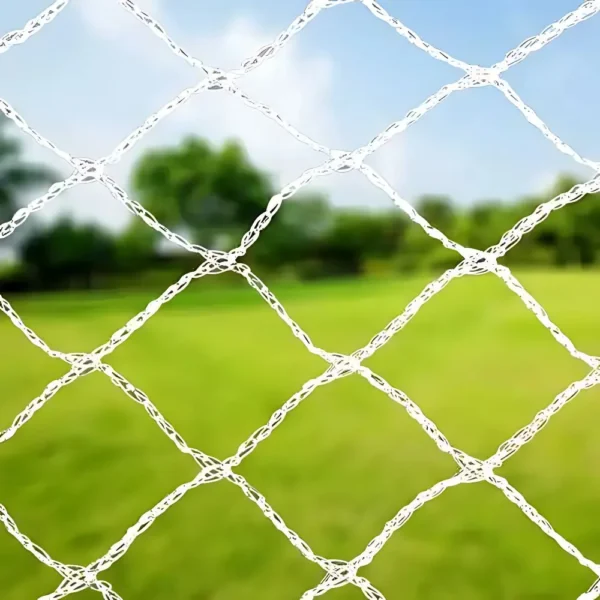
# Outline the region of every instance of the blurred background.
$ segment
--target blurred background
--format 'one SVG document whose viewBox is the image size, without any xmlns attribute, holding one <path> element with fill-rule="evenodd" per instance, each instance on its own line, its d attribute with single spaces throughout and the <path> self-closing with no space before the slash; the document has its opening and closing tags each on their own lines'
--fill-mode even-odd
<svg viewBox="0 0 600 600">
<path fill-rule="evenodd" d="M 143 513 L 197 473 L 194 461 L 178 452 L 142 409 L 100 373 L 90 374 L 65 387 L 0 450 L 0 501 L 26 534 L 63 563 L 85 565 L 105 553 Z M 354 374 L 315 390 L 238 469 L 318 555 L 348 560 L 360 553 L 391 517 L 420 492 L 457 471 L 455 463 L 441 452 L 402 408 Z M 461 258 L 425 234 L 362 175 L 352 172 L 321 177 L 287 200 L 244 259 L 320 348 L 348 354 L 367 343 L 431 281 Z M 243 277 L 229 273 L 197 279 L 105 360 L 144 392 L 192 446 L 224 460 L 306 382 L 328 366 L 309 352 Z M 365 363 L 417 403 L 457 447 L 483 459 L 589 369 L 569 355 L 502 281 L 490 274 L 456 279 L 422 308 L 402 331 Z M 69 188 L 0 242 L 0 293 L 53 349 L 89 353 L 201 260 L 156 234 L 97 182 Z M 457 242 L 484 250 L 541 203 L 594 175 L 556 149 L 494 88 L 457 92 L 366 160 L 431 223 Z M 135 18 L 110 0 L 73 1 L 49 26 L 0 57 L 0 94 L 33 128 L 75 157 L 105 156 L 150 115 L 201 77 Z M 194 242 L 219 250 L 232 249 L 279 189 L 325 158 L 226 91 L 203 91 L 175 110 L 106 172 L 163 224 Z M 349 150 L 364 144 L 461 73 L 415 48 L 358 4 L 345 4 L 323 12 L 273 58 L 238 82 L 250 97 L 273 108 L 300 131 L 329 147 Z M 578 597 L 594 582 L 594 575 L 561 549 L 491 485 L 481 483 L 454 487 L 418 511 L 361 572 L 389 598 L 546 599 Z M 237 487 L 223 481 L 194 489 L 156 521 L 103 576 L 124 599 L 228 600 L 297 598 L 320 581 L 323 572 L 300 555 Z M 538 436 L 498 470 L 569 540 L 591 560 L 600 561 L 598 391 L 591 388 L 567 405 Z M 581 351 L 600 355 L 597 299 L 600 293 L 600 195 L 588 195 L 549 216 L 501 259 Z M 506 73 L 506 79 L 557 135 L 587 158 L 598 159 L 600 16 L 578 25 Z M 429 42 L 466 61 L 486 66 L 578 5 L 578 1 L 387 0 L 382 6 Z M 304 8 L 304 0 L 139 1 L 184 48 L 210 65 L 231 69 L 275 38 Z M 0 222 L 71 174 L 72 168 L 0 115 Z M 69 367 L 32 345 L 0 312 L 0 430 Z M 29 600 L 51 592 L 61 581 L 0 527 L 0 589 L 3 600 Z M 0 7 L 0 37 L 45 9 L 48 0 L 26 0 Z M 327 594 L 337 600 L 363 597 L 349 586 Z"/>
</svg>

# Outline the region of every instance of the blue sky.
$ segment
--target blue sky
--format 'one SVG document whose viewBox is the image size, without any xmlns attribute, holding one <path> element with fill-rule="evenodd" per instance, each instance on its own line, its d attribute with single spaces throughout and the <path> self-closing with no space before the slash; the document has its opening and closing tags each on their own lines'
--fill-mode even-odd
<svg viewBox="0 0 600 600">
<path fill-rule="evenodd" d="M 107 153 L 136 126 L 185 87 L 195 83 L 201 74 L 188 66 L 113 0 L 72 0 L 61 15 L 30 40 L 0 56 L 0 93 L 34 128 L 74 155 L 96 157 Z M 332 147 L 351 149 L 363 144 L 445 84 L 455 81 L 463 73 L 424 54 L 355 2 L 325 10 L 282 52 L 239 83 L 252 97 L 270 105 L 303 132 Z M 495 89 L 480 88 L 456 93 L 373 155 L 370 161 L 409 202 L 424 193 L 447 193 L 463 204 L 486 198 L 508 198 L 537 192 L 548 186 L 558 172 L 567 171 L 587 177 L 590 173 L 559 152 Z M 506 79 L 555 132 L 587 158 L 600 159 L 600 120 L 596 106 L 600 91 L 596 57 L 600 55 L 600 15 L 572 29 L 506 73 Z M 578 0 L 389 0 L 382 5 L 424 39 L 462 60 L 486 66 L 501 59 L 506 52 L 580 4 Z M 205 136 L 217 142 L 236 136 L 246 144 L 253 159 L 282 185 L 323 160 L 323 156 L 303 146 L 272 122 L 223 92 L 209 92 L 199 95 L 164 121 L 109 172 L 127 188 L 131 170 L 145 148 L 175 144 L 188 132 Z M 234 67 L 285 28 L 304 8 L 305 0 L 138 0 L 180 44 L 207 63 L 226 68 Z M 129 214 L 97 183 L 68 192 L 36 218 L 50 218 L 65 212 L 118 227 L 126 223 Z M 391 201 L 358 173 L 322 177 L 315 185 L 339 204 L 384 206 Z M 0 35 L 19 27 L 49 4 L 49 0 L 23 0 L 3 4 L 0 10 Z M 32 159 L 53 163 L 66 176 L 68 167 L 20 134 Z"/>
</svg>

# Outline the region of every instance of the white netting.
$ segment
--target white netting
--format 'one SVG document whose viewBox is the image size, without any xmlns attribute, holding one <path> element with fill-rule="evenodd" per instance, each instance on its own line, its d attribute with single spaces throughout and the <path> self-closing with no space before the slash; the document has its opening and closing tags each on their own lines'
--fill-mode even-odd
<svg viewBox="0 0 600 600">
<path fill-rule="evenodd" d="M 405 524 L 415 511 L 448 488 L 467 482 L 486 481 L 498 488 L 552 539 L 598 577 L 594 585 L 579 597 L 589 600 L 600 597 L 600 566 L 585 557 L 550 525 L 509 482 L 494 471 L 545 426 L 550 418 L 581 391 L 600 383 L 600 359 L 578 350 L 568 337 L 553 323 L 541 305 L 524 289 L 508 268 L 496 261 L 552 212 L 591 193 L 600 192 L 600 163 L 584 158 L 554 134 L 501 76 L 505 71 L 562 34 L 566 30 L 600 12 L 600 0 L 590 0 L 506 54 L 504 59 L 488 68 L 465 63 L 428 44 L 372 0 L 312 0 L 301 15 L 272 42 L 229 73 L 209 66 L 191 55 L 169 37 L 162 26 L 130 0 L 114 0 L 163 40 L 176 55 L 205 73 L 197 85 L 188 88 L 150 117 L 105 157 L 95 160 L 73 157 L 39 134 L 5 101 L 0 98 L 0 111 L 41 145 L 52 150 L 74 168 L 72 176 L 51 186 L 47 193 L 16 212 L 13 218 L 0 226 L 0 239 L 7 237 L 34 212 L 39 210 L 68 188 L 98 180 L 135 215 L 172 242 L 205 259 L 197 269 L 186 274 L 91 353 L 61 353 L 50 348 L 35 332 L 28 328 L 6 299 L 0 297 L 0 308 L 31 342 L 50 355 L 71 365 L 66 375 L 52 382 L 15 419 L 10 427 L 0 433 L 0 443 L 9 439 L 63 387 L 94 371 L 102 371 L 118 387 L 142 406 L 182 453 L 189 454 L 201 468 L 195 478 L 174 490 L 140 518 L 106 554 L 85 567 L 59 563 L 21 531 L 1 504 L 0 519 L 8 530 L 28 551 L 64 577 L 56 590 L 42 598 L 55 600 L 89 587 L 101 593 L 104 599 L 116 600 L 122 598 L 98 575 L 120 559 L 135 540 L 153 521 L 194 487 L 224 479 L 240 487 L 244 493 L 307 559 L 321 566 L 326 574 L 320 583 L 302 595 L 305 600 L 350 583 L 360 588 L 368 599 L 381 600 L 385 596 L 356 571 L 370 563 L 394 532 Z M 440 449 L 457 461 L 458 473 L 424 491 L 396 514 L 358 556 L 349 561 L 329 559 L 315 554 L 304 540 L 286 525 L 261 494 L 233 469 L 279 426 L 289 413 L 316 388 L 355 372 L 403 407 Z M 463 261 L 426 286 L 414 300 L 364 347 L 349 355 L 333 353 L 317 347 L 266 286 L 241 259 L 275 215 L 284 200 L 316 178 L 330 173 L 357 170 L 390 196 L 394 203 L 429 235 L 460 254 Z M 167 302 L 186 288 L 193 279 L 228 271 L 239 273 L 279 315 L 310 352 L 323 358 L 329 365 L 319 377 L 310 380 L 241 445 L 235 455 L 221 461 L 189 446 L 142 391 L 102 360 L 125 341 Z M 456 448 L 410 398 L 361 363 L 404 327 L 427 301 L 458 276 L 491 272 L 504 281 L 569 353 L 591 367 L 587 376 L 567 387 L 525 427 L 504 443 L 486 460 L 477 459 Z M 494 86 L 562 152 L 597 172 L 594 178 L 541 205 L 502 236 L 500 242 L 484 251 L 463 247 L 432 226 L 372 168 L 364 163 L 365 158 L 456 91 L 483 86 Z M 115 163 L 160 121 L 195 94 L 205 90 L 226 90 L 280 125 L 294 137 L 328 157 L 322 165 L 304 172 L 274 196 L 235 249 L 228 252 L 217 252 L 193 243 L 166 228 L 104 173 L 104 165 Z M 391 124 L 368 144 L 353 151 L 332 150 L 305 136 L 269 107 L 252 100 L 235 82 L 273 56 L 323 10 L 352 1 L 361 2 L 374 16 L 389 24 L 404 38 L 434 58 L 462 70 L 465 74 L 453 84 L 444 86 L 401 119 Z M 27 39 L 53 20 L 70 0 L 58 0 L 23 28 L 0 37 L 0 54 Z"/>
</svg>

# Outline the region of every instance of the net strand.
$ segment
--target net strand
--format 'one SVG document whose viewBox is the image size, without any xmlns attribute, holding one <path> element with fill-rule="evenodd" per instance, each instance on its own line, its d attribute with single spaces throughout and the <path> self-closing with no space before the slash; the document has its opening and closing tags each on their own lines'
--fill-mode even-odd
<svg viewBox="0 0 600 600">
<path fill-rule="evenodd" d="M 554 133 L 550 129 L 542 119 L 536 114 L 534 110 L 523 101 L 510 84 L 504 80 L 500 79 L 494 84 L 511 103 L 521 112 L 528 122 L 541 132 L 544 137 L 550 141 L 560 151 L 570 157 L 578 163 L 591 169 L 597 172 L 600 171 L 600 163 L 583 157 Z"/>
<path fill-rule="evenodd" d="M 0 54 L 6 52 L 11 48 L 26 41 L 41 30 L 46 25 L 55 19 L 58 15 L 68 4 L 70 0 L 57 0 L 36 17 L 27 22 L 23 28 L 9 32 L 0 38 Z"/>
<path fill-rule="evenodd" d="M 52 348 L 27 326 L 9 302 L 0 295 L 0 309 L 34 346 L 71 367 L 64 375 L 48 384 L 0 435 L 0 444 L 14 436 L 60 389 L 93 372 L 100 372 L 142 408 L 181 452 L 191 456 L 200 470 L 193 480 L 183 483 L 141 516 L 105 554 L 85 567 L 58 562 L 19 529 L 5 507 L 0 504 L 0 519 L 9 533 L 40 561 L 58 572 L 64 578 L 56 590 L 42 599 L 56 600 L 89 587 L 108 600 L 123 600 L 108 583 L 97 577 L 123 556 L 135 540 L 151 526 L 154 521 L 194 487 L 224 479 L 237 486 L 305 558 L 319 565 L 326 572 L 320 583 L 303 594 L 302 599 L 313 598 L 347 584 L 355 585 L 370 600 L 385 600 L 383 594 L 356 571 L 370 563 L 390 538 L 421 507 L 455 485 L 484 481 L 496 487 L 547 535 L 582 565 L 600 577 L 600 568 L 568 541 L 506 480 L 494 471 L 539 433 L 554 415 L 581 392 L 600 383 L 600 359 L 580 351 L 508 269 L 496 262 L 554 211 L 600 190 L 600 163 L 581 156 L 553 132 L 500 75 L 561 35 L 564 31 L 600 13 L 600 0 L 589 0 L 507 53 L 503 60 L 489 67 L 466 63 L 428 43 L 373 0 L 356 0 L 418 49 L 466 73 L 459 80 L 446 85 L 373 138 L 369 143 L 352 151 L 331 149 L 306 135 L 267 105 L 253 100 L 235 81 L 269 60 L 324 10 L 353 0 L 312 0 L 298 17 L 270 43 L 243 61 L 240 67 L 229 72 L 210 66 L 185 51 L 152 16 L 140 9 L 133 0 L 114 0 L 160 38 L 176 56 L 203 72 L 203 78 L 167 103 L 118 144 L 110 154 L 96 160 L 74 157 L 37 132 L 9 103 L 0 98 L 0 111 L 40 145 L 65 160 L 75 171 L 0 225 L 0 240 L 10 235 L 32 215 L 68 189 L 98 181 L 133 214 L 171 242 L 205 259 L 197 268 L 185 274 L 92 352 L 66 353 Z M 369 542 L 363 552 L 350 561 L 323 558 L 312 550 L 246 479 L 234 471 L 315 389 L 352 374 L 362 377 L 406 411 L 442 451 L 452 457 L 460 471 L 419 494 L 386 523 L 381 532 Z M 239 260 L 272 220 L 284 201 L 318 177 L 357 170 L 390 198 L 425 233 L 462 257 L 458 264 L 430 283 L 391 321 L 364 346 L 347 356 L 317 347 L 263 281 Z M 189 446 L 144 392 L 103 360 L 195 279 L 230 271 L 243 277 L 286 324 L 308 351 L 322 358 L 329 365 L 320 376 L 309 380 L 223 462 Z M 528 424 L 503 443 L 489 459 L 480 460 L 451 445 L 448 439 L 408 396 L 361 363 L 393 338 L 419 311 L 423 305 L 458 277 L 491 272 L 500 278 L 569 353 L 592 369 L 586 377 L 570 384 Z M 457 91 L 491 85 L 496 87 L 555 147 L 575 161 L 596 171 L 596 176 L 541 204 L 503 235 L 497 244 L 484 251 L 462 246 L 428 223 L 382 176 L 364 162 L 367 157 Z M 328 157 L 323 164 L 306 170 L 269 200 L 265 211 L 257 218 L 233 251 L 220 252 L 192 243 L 167 228 L 105 173 L 105 166 L 114 164 L 157 124 L 201 91 L 225 90 L 282 127 L 297 140 Z M 67 5 L 69 0 L 58 0 L 20 29 L 0 37 L 0 54 L 30 38 L 58 15 Z M 580 597 L 589 600 L 600 597 L 600 578 Z"/>
</svg>

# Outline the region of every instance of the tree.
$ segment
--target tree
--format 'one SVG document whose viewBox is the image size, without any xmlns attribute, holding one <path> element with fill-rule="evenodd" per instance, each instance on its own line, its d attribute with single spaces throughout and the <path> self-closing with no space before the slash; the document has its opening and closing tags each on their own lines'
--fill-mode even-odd
<svg viewBox="0 0 600 600">
<path fill-rule="evenodd" d="M 97 277 L 116 271 L 116 255 L 115 240 L 107 232 L 94 225 L 77 226 L 70 219 L 63 219 L 55 224 L 31 235 L 25 242 L 21 250 L 21 258 L 32 287 L 40 289 L 83 288 L 93 288 Z"/>
<path fill-rule="evenodd" d="M 574 262 L 583 266 L 591 265 L 600 259 L 600 194 L 587 194 L 576 202 L 568 205 L 550 215 L 544 224 L 548 227 L 554 227 L 556 240 L 557 254 L 557 263 L 562 265 Z M 553 198 L 568 191 L 580 182 L 571 176 L 560 176 L 548 193 L 548 199 Z"/>
<path fill-rule="evenodd" d="M 431 225 L 444 233 L 448 236 L 452 234 L 451 230 L 455 224 L 456 214 L 454 207 L 450 198 L 442 195 L 425 195 L 420 198 L 417 207 L 418 211 Z"/>
<path fill-rule="evenodd" d="M 138 272 L 148 267 L 155 257 L 155 250 L 156 232 L 140 219 L 136 217 L 131 222 L 128 228 L 120 235 L 116 241 L 116 263 L 118 270 L 124 273 Z"/>
<path fill-rule="evenodd" d="M 268 269 L 279 270 L 292 266 L 296 268 L 308 261 L 316 260 L 317 249 L 330 227 L 333 219 L 333 212 L 324 196 L 316 195 L 296 195 L 284 201 L 277 213 L 269 225 L 262 233 L 258 242 L 251 247 L 248 257 L 250 261 Z"/>
<path fill-rule="evenodd" d="M 331 226 L 321 242 L 319 250 L 319 258 L 326 273 L 346 275 L 358 275 L 364 272 L 366 263 L 370 259 L 391 258 L 396 252 L 403 234 L 406 227 L 406 220 L 400 211 L 396 210 L 383 212 L 370 212 L 359 210 L 342 209 L 336 212 Z"/>
<path fill-rule="evenodd" d="M 400 270 L 433 269 L 447 268 L 457 263 L 456 256 L 444 247 L 440 241 L 427 235 L 418 224 L 411 222 L 407 228 L 400 247 L 397 263 Z M 417 203 L 416 210 L 431 225 L 451 239 L 456 237 L 458 221 L 458 215 L 450 199 L 446 196 L 432 195 L 424 195 Z"/>
<path fill-rule="evenodd" d="M 531 265 L 543 264 L 551 266 L 584 265 L 591 264 L 598 258 L 597 254 L 600 219 L 598 202 L 591 196 L 587 196 L 552 213 L 531 231 L 525 234 L 520 242 L 507 255 L 507 261 Z M 571 189 L 578 181 L 572 177 L 563 175 L 558 177 L 554 185 L 541 195 L 522 199 L 510 207 L 512 225 L 534 212 L 537 206 Z"/>
<path fill-rule="evenodd" d="M 573 217 L 574 244 L 578 251 L 579 261 L 582 266 L 587 266 L 600 262 L 600 194 L 596 194 L 586 195 L 573 205 L 565 208 L 564 210 L 572 210 Z"/>
<path fill-rule="evenodd" d="M 512 208 L 499 200 L 488 200 L 477 204 L 468 211 L 465 217 L 465 227 L 466 231 L 457 236 L 457 241 L 465 243 L 469 246 L 477 249 L 484 250 L 498 243 L 504 233 L 516 223 Z"/>
<path fill-rule="evenodd" d="M 182 228 L 191 231 L 196 242 L 214 248 L 221 245 L 220 240 L 224 237 L 227 245 L 244 232 L 264 209 L 273 193 L 268 176 L 251 164 L 241 146 L 235 142 L 226 142 L 220 150 L 214 148 L 206 141 L 196 137 L 188 137 L 177 147 L 151 151 L 143 157 L 134 169 L 133 184 L 144 206 L 161 222 L 172 229 Z"/>
<path fill-rule="evenodd" d="M 8 120 L 0 116 L 0 222 L 4 222 L 10 219 L 18 207 L 18 202 L 20 194 L 33 188 L 54 182 L 59 178 L 53 172 L 46 168 L 38 165 L 23 162 L 21 155 L 21 148 L 16 140 L 8 136 L 5 129 Z"/>
</svg>

